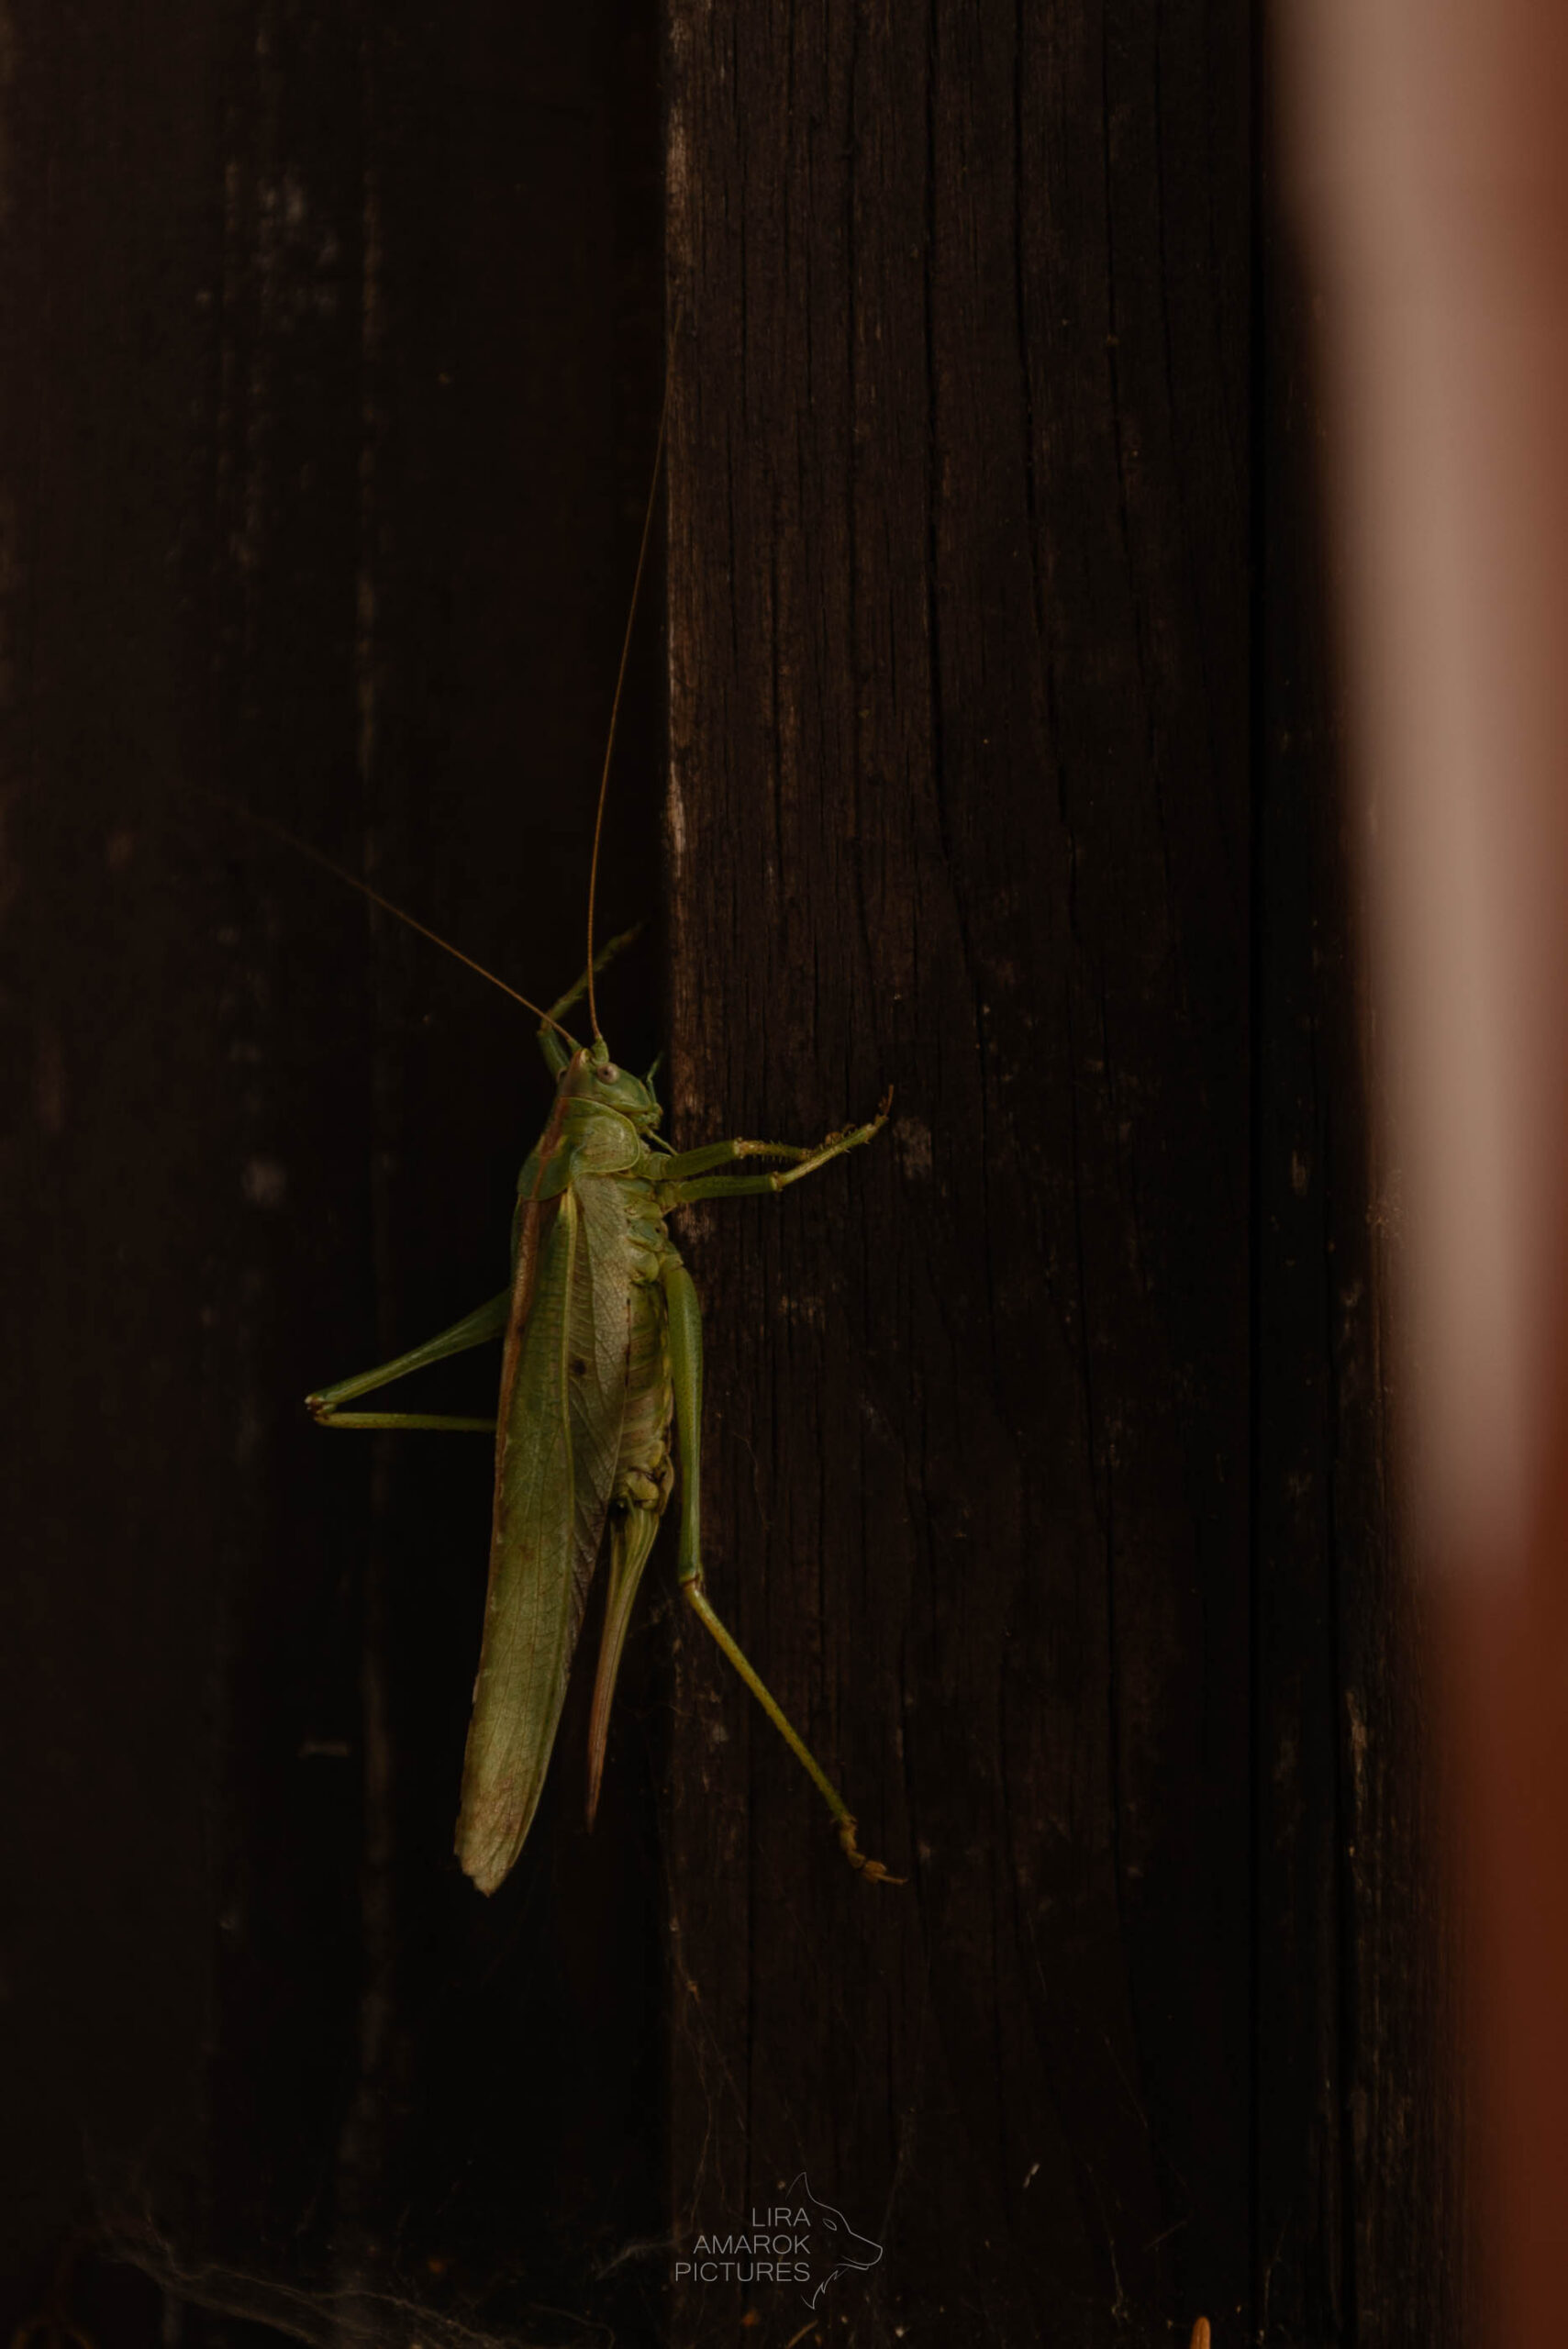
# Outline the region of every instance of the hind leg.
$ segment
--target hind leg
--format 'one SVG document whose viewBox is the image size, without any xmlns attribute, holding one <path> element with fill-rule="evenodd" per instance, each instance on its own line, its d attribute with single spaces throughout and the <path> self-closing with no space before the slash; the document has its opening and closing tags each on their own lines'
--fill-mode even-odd
<svg viewBox="0 0 1568 2349">
<path fill-rule="evenodd" d="M 868 1859 L 858 1849 L 855 1820 L 846 1803 L 708 1601 L 701 1556 L 700 1519 L 700 1442 L 702 1342 L 700 1307 L 691 1277 L 677 1259 L 671 1258 L 662 1275 L 668 1308 L 670 1348 L 681 1471 L 682 1507 L 678 1575 L 683 1596 L 812 1779 L 834 1820 L 844 1855 L 870 1880 L 899 1883 L 879 1861 Z"/>
</svg>

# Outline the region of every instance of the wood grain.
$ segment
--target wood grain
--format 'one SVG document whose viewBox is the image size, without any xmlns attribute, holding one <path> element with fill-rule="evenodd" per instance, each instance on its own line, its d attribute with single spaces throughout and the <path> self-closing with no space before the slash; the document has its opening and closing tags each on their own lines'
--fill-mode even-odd
<svg viewBox="0 0 1568 2349">
<path fill-rule="evenodd" d="M 1249 1442 L 1250 1050 L 1247 149 L 1242 18 L 941 6 L 919 22 L 877 8 L 673 13 L 670 49 L 672 1044 L 683 1130 L 815 1134 L 898 1090 L 893 1141 L 767 1211 L 708 1211 L 693 1252 L 713 1316 L 709 1569 L 743 1641 L 841 1774 L 867 1846 L 912 1876 L 906 1894 L 872 1893 L 851 1878 L 767 1733 L 689 1638 L 679 1657 L 673 1887 L 676 2183 L 694 2227 L 719 2227 L 797 2171 L 887 2247 L 869 2288 L 871 2339 L 937 2320 L 944 2338 L 1093 2342 L 1246 2300 L 1250 2136 Z M 675 2339 L 717 2338 L 738 2311 L 717 2289 L 676 2309 Z"/>
<path fill-rule="evenodd" d="M 684 1129 L 812 1135 L 898 1087 L 894 1142 L 772 1210 L 707 1211 L 692 1250 L 714 1317 L 707 1490 L 710 1574 L 745 1642 L 843 1778 L 867 1844 L 913 1876 L 897 1898 L 851 1882 L 768 1732 L 690 1637 L 679 1652 L 672 1904 L 675 2207 L 692 2232 L 731 2224 L 799 2169 L 887 2248 L 854 2292 L 856 2339 L 1162 2341 L 1207 2311 L 1220 2339 L 1407 2341 L 1446 2337 L 1462 2296 L 1431 1800 L 1422 1800 L 1420 1632 L 1391 1523 L 1347 887 L 1333 803 L 1335 747 L 1313 572 L 1310 435 L 1276 348 L 1302 316 L 1253 151 L 1245 12 L 936 4 L 917 19 L 879 7 L 672 12 L 670 53 L 672 946 L 674 1063 Z M 675 2301 L 675 2340 L 719 2338 L 740 2306 L 717 2288 Z"/>
</svg>

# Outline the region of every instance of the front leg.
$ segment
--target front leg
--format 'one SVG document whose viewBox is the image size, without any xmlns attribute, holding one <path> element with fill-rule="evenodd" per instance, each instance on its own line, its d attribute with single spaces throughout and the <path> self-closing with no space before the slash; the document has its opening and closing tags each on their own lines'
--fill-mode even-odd
<svg viewBox="0 0 1568 2349">
<path fill-rule="evenodd" d="M 673 1156 L 662 1163 L 656 1186 L 660 1206 L 671 1208 L 713 1197 L 775 1194 L 838 1157 L 871 1141 L 887 1122 L 892 1097 L 890 1088 L 874 1118 L 866 1124 L 833 1134 L 815 1148 L 742 1139 L 722 1141 Z M 712 1171 L 744 1158 L 771 1156 L 795 1161 L 785 1171 L 749 1176 L 715 1175 Z"/>
<path fill-rule="evenodd" d="M 857 1846 L 855 1819 L 832 1783 L 707 1600 L 701 1554 L 700 1515 L 700 1448 L 702 1339 L 700 1306 L 690 1275 L 672 1251 L 661 1275 L 668 1308 L 668 1334 L 680 1463 L 681 1518 L 678 1571 L 680 1586 L 686 1600 L 808 1774 L 830 1810 L 845 1856 L 870 1880 L 900 1883 L 881 1862 L 865 1858 Z"/>
</svg>

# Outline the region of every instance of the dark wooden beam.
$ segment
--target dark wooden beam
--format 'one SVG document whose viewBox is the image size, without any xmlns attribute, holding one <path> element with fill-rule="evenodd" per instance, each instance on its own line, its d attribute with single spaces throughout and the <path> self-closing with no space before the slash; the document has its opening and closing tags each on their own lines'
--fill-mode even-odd
<svg viewBox="0 0 1568 2349">
<path fill-rule="evenodd" d="M 1251 1442 L 1250 175 L 1244 9 L 1018 11 L 983 0 L 927 9 L 673 10 L 670 42 L 672 940 L 680 1132 L 813 1136 L 898 1091 L 890 1140 L 775 1206 L 706 1211 L 690 1251 L 710 1307 L 708 1544 L 721 1606 L 850 1792 L 867 1844 L 911 1877 L 903 1892 L 855 1881 L 797 1772 L 699 1637 L 679 1652 L 673 1902 L 676 2197 L 690 2229 L 723 2230 L 797 2172 L 887 2249 L 855 2297 L 876 2340 L 901 2323 L 951 2341 L 1146 2339 L 1248 2306 L 1251 2137 Z M 677 2307 L 676 2339 L 727 2335 L 738 2299 L 713 2288 Z"/>
</svg>

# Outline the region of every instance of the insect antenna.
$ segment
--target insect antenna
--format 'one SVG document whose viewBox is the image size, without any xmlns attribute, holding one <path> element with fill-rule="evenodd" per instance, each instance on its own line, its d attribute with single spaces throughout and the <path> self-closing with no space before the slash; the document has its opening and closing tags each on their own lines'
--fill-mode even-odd
<svg viewBox="0 0 1568 2349">
<path fill-rule="evenodd" d="M 200 796 L 230 811 L 284 843 L 482 977 L 554 1030 L 571 1045 L 575 1043 L 560 1020 L 405 909 L 300 836 L 272 818 L 220 793 L 203 791 Z"/>
<path fill-rule="evenodd" d="M 601 841 L 610 769 L 638 605 L 656 509 L 660 470 L 665 446 L 671 383 L 667 371 L 651 478 L 612 705 L 595 814 L 589 879 L 587 918 L 587 996 L 591 1028 L 595 1043 L 604 1041 L 597 1019 L 594 983 L 594 928 Z"/>
</svg>

